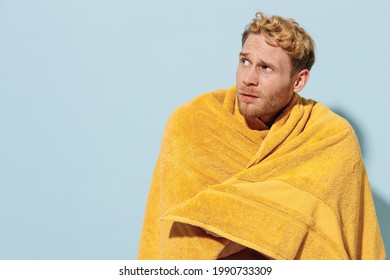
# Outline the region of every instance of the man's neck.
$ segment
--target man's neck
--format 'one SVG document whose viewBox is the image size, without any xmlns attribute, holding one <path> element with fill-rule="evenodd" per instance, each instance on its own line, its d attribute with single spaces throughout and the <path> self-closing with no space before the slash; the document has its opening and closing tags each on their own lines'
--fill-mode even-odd
<svg viewBox="0 0 390 280">
<path fill-rule="evenodd" d="M 250 129 L 262 131 L 260 130 L 269 130 L 269 126 L 261 120 L 258 118 L 245 118 L 247 124 Z"/>
</svg>

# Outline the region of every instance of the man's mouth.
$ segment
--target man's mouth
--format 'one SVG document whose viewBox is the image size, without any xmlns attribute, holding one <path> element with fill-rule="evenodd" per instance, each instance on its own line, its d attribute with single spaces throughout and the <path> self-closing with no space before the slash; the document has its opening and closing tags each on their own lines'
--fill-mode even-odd
<svg viewBox="0 0 390 280">
<path fill-rule="evenodd" d="M 247 93 L 240 93 L 239 96 L 241 99 L 241 100 L 249 102 L 252 102 L 258 99 L 259 97 L 253 94 Z"/>
</svg>

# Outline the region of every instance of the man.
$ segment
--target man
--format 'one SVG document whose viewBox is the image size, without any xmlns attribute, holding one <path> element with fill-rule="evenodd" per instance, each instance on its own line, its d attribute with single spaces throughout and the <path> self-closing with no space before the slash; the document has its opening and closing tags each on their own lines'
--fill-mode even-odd
<svg viewBox="0 0 390 280">
<path fill-rule="evenodd" d="M 256 17 L 244 32 L 237 71 L 237 84 L 232 89 L 215 91 L 201 96 L 177 109 L 168 121 L 162 142 L 161 151 L 152 181 L 139 250 L 139 259 L 365 259 L 385 259 L 385 253 L 368 181 L 357 140 L 352 128 L 347 122 L 319 103 L 302 98 L 298 94 L 306 85 L 315 60 L 313 39 L 294 21 L 277 16 L 268 17 L 262 13 L 257 13 Z"/>
</svg>

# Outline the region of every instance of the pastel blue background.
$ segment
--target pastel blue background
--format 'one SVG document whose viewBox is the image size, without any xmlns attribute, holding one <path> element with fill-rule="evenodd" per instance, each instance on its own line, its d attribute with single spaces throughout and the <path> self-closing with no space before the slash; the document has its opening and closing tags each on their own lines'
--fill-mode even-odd
<svg viewBox="0 0 390 280">
<path fill-rule="evenodd" d="M 317 59 L 308 85 L 300 94 L 324 103 L 349 120 L 357 132 L 371 183 L 381 228 L 388 252 L 390 248 L 390 223 L 389 120 L 390 40 L 389 1 L 382 0 L 370 1 L 302 1 L 258 1 L 194 0 L 190 1 L 74 0 L 0 0 L 0 259 L 135 259 L 147 196 L 165 122 L 173 109 L 203 92 L 233 86 L 242 30 L 258 11 L 295 18 L 312 36 L 317 43 Z"/>
</svg>

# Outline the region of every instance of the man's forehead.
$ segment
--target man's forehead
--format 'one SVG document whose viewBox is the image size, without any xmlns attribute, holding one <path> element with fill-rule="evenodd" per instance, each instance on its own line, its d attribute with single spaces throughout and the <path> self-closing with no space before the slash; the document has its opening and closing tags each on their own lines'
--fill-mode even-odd
<svg viewBox="0 0 390 280">
<path fill-rule="evenodd" d="M 250 58 L 258 60 L 261 62 L 267 62 L 279 68 L 283 67 L 284 69 L 286 66 L 287 63 L 289 68 L 291 66 L 291 59 L 289 55 L 280 46 L 276 45 L 270 44 L 266 41 L 262 35 L 254 34 L 250 34 L 244 44 L 242 50 L 240 54 Z"/>
<path fill-rule="evenodd" d="M 262 35 L 254 34 L 250 34 L 244 44 L 242 50 L 243 53 L 257 52 L 266 53 L 272 55 L 282 55 L 282 56 L 286 55 L 288 56 L 286 52 L 279 46 L 275 43 L 276 44 L 272 44 L 266 41 L 264 37 Z"/>
</svg>

